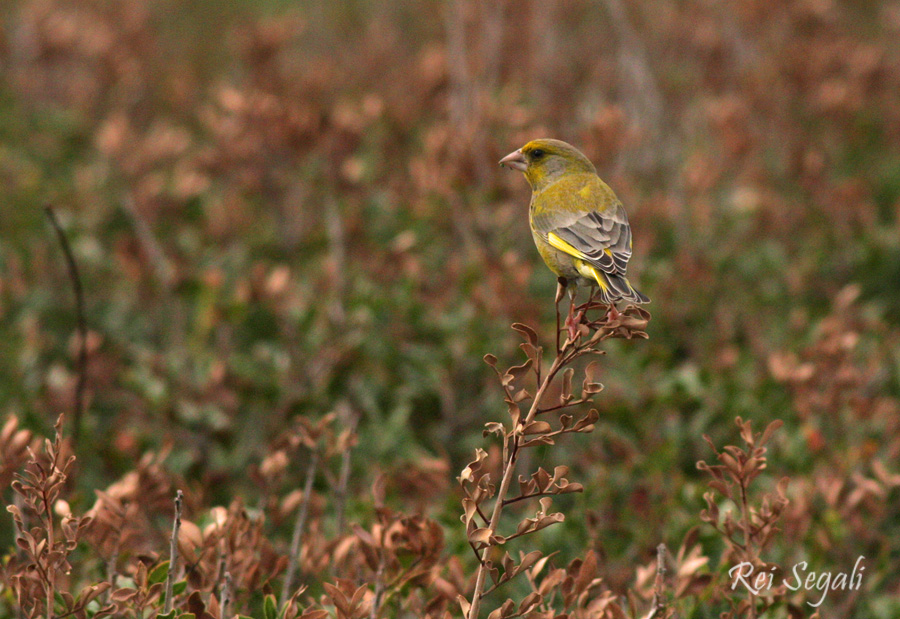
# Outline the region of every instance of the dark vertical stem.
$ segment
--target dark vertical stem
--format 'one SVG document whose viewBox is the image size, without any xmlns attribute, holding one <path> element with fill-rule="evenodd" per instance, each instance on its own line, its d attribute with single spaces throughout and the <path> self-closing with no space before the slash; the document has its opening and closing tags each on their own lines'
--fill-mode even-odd
<svg viewBox="0 0 900 619">
<path fill-rule="evenodd" d="M 171 540 L 170 541 L 170 557 L 166 581 L 164 611 L 164 614 L 168 614 L 172 609 L 174 593 L 173 591 L 178 555 L 178 547 L 177 543 L 181 524 L 183 496 L 182 490 L 177 490 L 174 502 L 175 510 Z"/>
<path fill-rule="evenodd" d="M 77 326 L 79 334 L 78 376 L 75 394 L 73 417 L 73 448 L 77 448 L 80 431 L 82 414 L 84 406 L 84 394 L 87 382 L 87 327 L 83 289 L 79 270 L 67 238 L 51 205 L 45 205 L 45 213 L 56 234 L 67 263 L 68 273 L 74 290 L 76 305 Z"/>
</svg>

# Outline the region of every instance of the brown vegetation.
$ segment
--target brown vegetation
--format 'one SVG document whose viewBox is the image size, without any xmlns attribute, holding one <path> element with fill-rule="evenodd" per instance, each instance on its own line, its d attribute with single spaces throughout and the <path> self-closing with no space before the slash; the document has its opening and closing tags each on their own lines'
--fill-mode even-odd
<svg viewBox="0 0 900 619">
<path fill-rule="evenodd" d="M 193 2 L 134 0 L 7 0 L 0 11 L 0 199 L 0 488 L 11 515 L 0 528 L 0 616 L 28 617 L 165 616 L 287 618 L 487 617 L 582 618 L 898 616 L 900 457 L 900 106 L 900 14 L 890 2 L 813 0 L 480 2 L 475 0 Z M 635 236 L 634 279 L 653 299 L 653 318 L 635 309 L 611 325 L 597 308 L 557 359 L 544 358 L 543 344 L 552 343 L 554 279 L 534 252 L 526 221 L 527 189 L 519 176 L 497 169 L 497 158 L 530 138 L 553 136 L 580 146 L 627 205 Z M 741 560 L 780 575 L 804 560 L 814 571 L 849 571 L 859 556 L 867 557 L 861 589 L 832 591 L 816 610 L 822 592 L 775 588 L 759 594 L 732 589 L 728 571 Z M 521 344 L 526 363 L 505 369 Z"/>
</svg>

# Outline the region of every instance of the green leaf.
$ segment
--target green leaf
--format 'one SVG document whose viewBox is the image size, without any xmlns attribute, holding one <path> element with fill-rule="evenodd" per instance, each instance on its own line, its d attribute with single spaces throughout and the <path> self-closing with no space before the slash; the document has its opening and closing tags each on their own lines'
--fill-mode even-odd
<svg viewBox="0 0 900 619">
<path fill-rule="evenodd" d="M 196 619 L 196 615 L 193 613 L 184 613 L 180 615 L 179 614 L 178 619 Z"/>
<path fill-rule="evenodd" d="M 175 616 L 177 611 L 173 609 L 173 610 L 166 614 L 162 614 L 162 613 L 157 614 L 156 619 L 175 619 Z"/>
<path fill-rule="evenodd" d="M 173 596 L 177 596 L 181 594 L 186 590 L 187 586 L 187 580 L 183 580 L 173 584 Z"/>
<path fill-rule="evenodd" d="M 161 583 L 165 581 L 168 575 L 169 567 L 169 561 L 167 560 L 156 566 L 150 573 L 148 577 L 148 583 L 151 585 Z"/>
<path fill-rule="evenodd" d="M 277 604 L 274 595 L 269 594 L 265 596 L 264 603 L 264 619 L 277 619 Z"/>
</svg>

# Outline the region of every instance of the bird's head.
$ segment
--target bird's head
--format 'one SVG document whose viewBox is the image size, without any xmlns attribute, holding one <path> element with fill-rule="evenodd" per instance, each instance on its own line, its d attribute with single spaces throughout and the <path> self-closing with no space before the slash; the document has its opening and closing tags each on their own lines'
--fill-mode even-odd
<svg viewBox="0 0 900 619">
<path fill-rule="evenodd" d="M 565 175 L 575 173 L 596 173 L 594 166 L 586 156 L 574 147 L 565 142 L 553 139 L 537 139 L 529 142 L 519 149 L 511 153 L 500 160 L 500 164 L 523 172 L 533 190 L 539 190 Z"/>
</svg>

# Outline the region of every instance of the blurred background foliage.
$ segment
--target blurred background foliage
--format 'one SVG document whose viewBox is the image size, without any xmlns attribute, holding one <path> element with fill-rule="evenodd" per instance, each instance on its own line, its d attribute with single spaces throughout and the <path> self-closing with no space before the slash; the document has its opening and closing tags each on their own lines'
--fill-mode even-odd
<svg viewBox="0 0 900 619">
<path fill-rule="evenodd" d="M 464 544 L 450 482 L 482 438 L 480 428 L 506 411 L 483 354 L 519 362 L 513 320 L 532 324 L 551 342 L 554 282 L 533 248 L 526 217 L 529 190 L 520 175 L 499 169 L 496 160 L 533 137 L 559 137 L 583 149 L 628 207 L 635 238 L 634 277 L 653 300 L 649 341 L 612 342 L 603 365 L 600 432 L 567 443 L 566 461 L 587 492 L 564 499 L 581 514 L 541 539 L 568 558 L 590 544 L 611 587 L 624 587 L 661 540 L 675 547 L 697 519 L 706 485 L 694 462 L 712 457 L 703 433 L 720 443 L 736 438 L 735 415 L 753 420 L 759 430 L 776 417 L 787 425 L 772 442 L 771 479 L 791 475 L 787 544 L 778 544 L 771 561 L 807 560 L 821 569 L 850 568 L 861 553 L 874 561 L 863 594 L 841 598 L 864 616 L 896 617 L 900 542 L 897 463 L 900 452 L 900 105 L 900 10 L 896 3 L 835 0 L 644 1 L 351 1 L 3 0 L 0 21 L 0 410 L 44 435 L 58 414 L 73 407 L 78 343 L 70 280 L 42 206 L 55 205 L 82 271 L 89 329 L 89 403 L 82 427 L 75 496 L 85 505 L 148 452 L 166 452 L 165 465 L 201 506 L 260 500 L 251 472 L 294 416 L 318 417 L 338 407 L 359 418 L 360 439 L 352 461 L 350 520 L 369 517 L 368 489 L 378 474 L 388 475 L 388 501 L 442 520 L 452 549 Z M 4 520 L 0 533 L 11 544 L 11 522 Z"/>
</svg>

